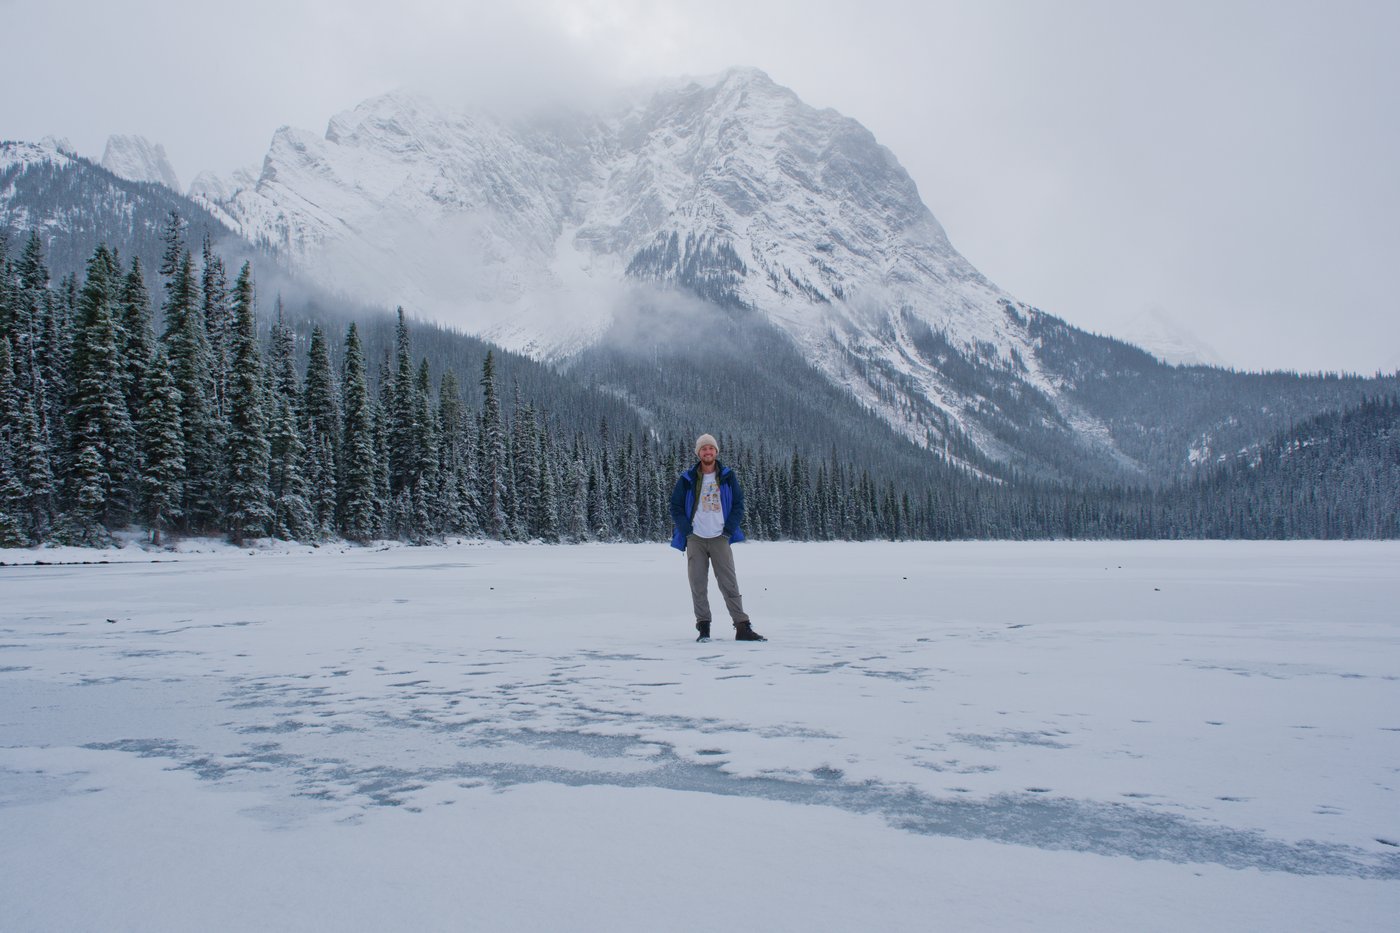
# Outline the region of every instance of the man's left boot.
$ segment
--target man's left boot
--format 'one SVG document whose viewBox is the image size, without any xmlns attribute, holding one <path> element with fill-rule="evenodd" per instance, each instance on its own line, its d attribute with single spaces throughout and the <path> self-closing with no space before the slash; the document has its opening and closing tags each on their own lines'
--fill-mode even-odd
<svg viewBox="0 0 1400 933">
<path fill-rule="evenodd" d="M 696 626 L 698 633 L 697 642 L 706 642 L 710 641 L 710 621 L 697 621 Z"/>
<path fill-rule="evenodd" d="M 735 638 L 739 641 L 768 641 L 765 637 L 754 631 L 748 621 L 734 623 L 736 633 Z"/>
</svg>

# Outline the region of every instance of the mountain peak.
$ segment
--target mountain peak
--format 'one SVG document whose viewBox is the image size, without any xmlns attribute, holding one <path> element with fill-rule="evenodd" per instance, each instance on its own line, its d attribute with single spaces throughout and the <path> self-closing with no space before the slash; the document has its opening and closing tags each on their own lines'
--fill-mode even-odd
<svg viewBox="0 0 1400 933">
<path fill-rule="evenodd" d="M 1222 367 L 1227 365 L 1218 352 L 1160 306 L 1153 305 L 1141 312 L 1122 329 L 1124 339 L 1146 350 L 1162 360 L 1173 365 Z"/>
<path fill-rule="evenodd" d="M 101 163 L 102 167 L 116 175 L 131 181 L 160 183 L 175 191 L 181 191 L 178 179 L 163 146 L 138 135 L 111 135 L 108 140 Z"/>
<path fill-rule="evenodd" d="M 710 77 L 709 81 L 714 84 L 735 87 L 753 87 L 786 90 L 779 85 L 762 69 L 752 66 L 732 66 Z"/>
</svg>

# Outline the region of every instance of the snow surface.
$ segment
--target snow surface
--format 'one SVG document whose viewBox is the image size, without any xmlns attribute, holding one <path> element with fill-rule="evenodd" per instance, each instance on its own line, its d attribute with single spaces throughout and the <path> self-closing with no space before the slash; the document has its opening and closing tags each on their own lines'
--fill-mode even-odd
<svg viewBox="0 0 1400 933">
<path fill-rule="evenodd" d="M 1391 930 L 1400 905 L 1400 546 L 1393 542 L 1179 543 L 746 544 L 736 552 L 747 607 L 770 643 L 694 642 L 682 556 L 662 545 L 514 546 L 468 542 L 437 548 L 234 548 L 190 541 L 177 551 L 0 551 L 0 755 L 0 893 L 5 929 L 1007 930 Z"/>
</svg>

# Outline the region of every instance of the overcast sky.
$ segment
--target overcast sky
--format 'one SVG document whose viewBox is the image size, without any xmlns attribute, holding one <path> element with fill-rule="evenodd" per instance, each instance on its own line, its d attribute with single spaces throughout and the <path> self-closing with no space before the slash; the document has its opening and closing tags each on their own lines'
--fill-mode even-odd
<svg viewBox="0 0 1400 933">
<path fill-rule="evenodd" d="M 502 109 L 663 76 L 712 73 L 732 65 L 757 65 L 813 105 L 833 107 L 865 124 L 901 160 L 957 248 L 994 281 L 1023 300 L 1099 333 L 1124 334 L 1149 310 L 1176 320 L 1237 368 L 1372 371 L 1400 367 L 1400 4 L 1393 1 L 1197 0 L 922 0 L 516 0 L 511 5 L 473 0 L 180 0 L 0 0 L 0 54 L 8 87 L 0 102 L 0 138 L 67 137 L 80 153 L 99 160 L 110 133 L 137 133 L 164 144 L 184 185 L 202 170 L 258 165 L 276 128 L 286 123 L 322 132 L 330 115 L 401 86 Z"/>
</svg>

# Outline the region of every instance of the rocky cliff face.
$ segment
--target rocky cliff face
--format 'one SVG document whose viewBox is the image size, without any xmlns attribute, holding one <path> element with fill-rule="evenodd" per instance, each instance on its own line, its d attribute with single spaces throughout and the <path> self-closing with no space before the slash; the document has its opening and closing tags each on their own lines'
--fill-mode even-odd
<svg viewBox="0 0 1400 933">
<path fill-rule="evenodd" d="M 176 174 L 162 145 L 134 135 L 114 135 L 109 137 L 100 165 L 114 174 L 131 181 L 160 183 L 174 191 L 182 190 Z"/>
</svg>

